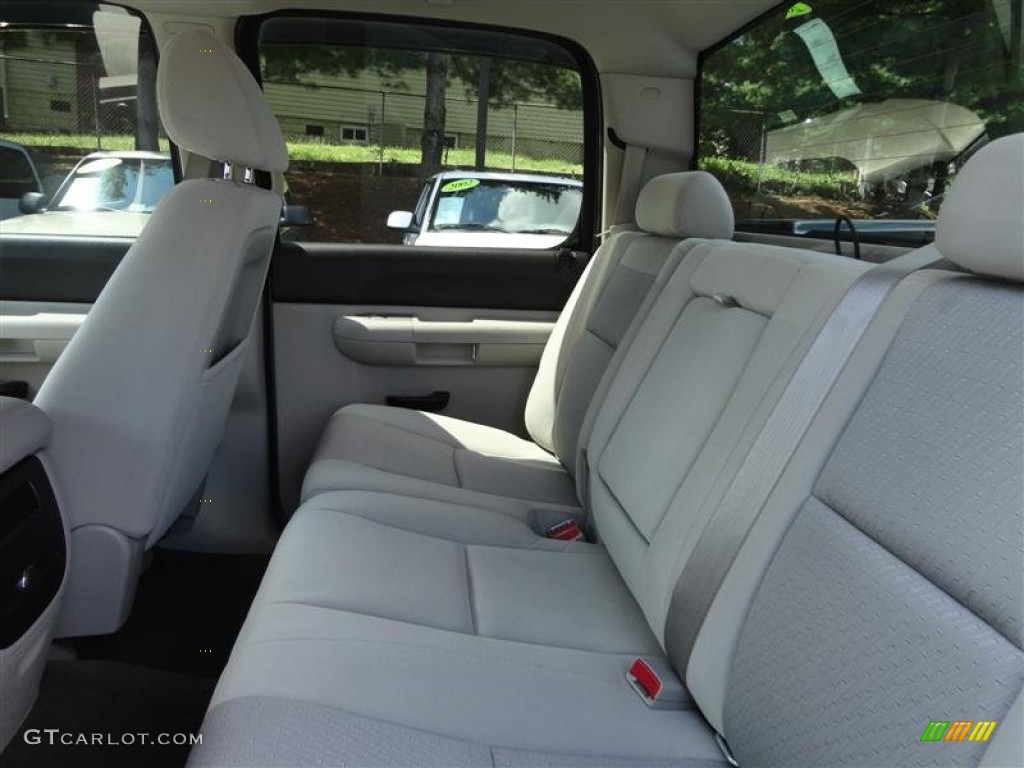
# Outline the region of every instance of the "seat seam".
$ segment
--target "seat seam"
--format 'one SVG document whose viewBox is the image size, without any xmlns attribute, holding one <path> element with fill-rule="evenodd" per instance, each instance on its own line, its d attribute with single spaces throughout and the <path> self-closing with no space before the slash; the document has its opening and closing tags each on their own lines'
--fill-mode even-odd
<svg viewBox="0 0 1024 768">
<path fill-rule="evenodd" d="M 452 465 L 457 487 L 461 488 L 465 488 L 462 479 L 461 474 L 459 471 L 459 463 L 458 458 L 459 448 L 454 448 L 452 452 Z M 467 450 L 464 447 L 460 450 Z"/>
<path fill-rule="evenodd" d="M 334 611 L 399 623 L 434 630 L 452 632 L 465 635 L 468 633 L 431 624 L 420 623 L 412 620 L 393 617 L 376 613 L 372 613 L 340 605 L 333 605 L 323 602 L 311 600 L 284 600 L 266 599 L 261 601 L 261 605 L 292 605 L 312 607 L 317 609 Z"/>
<path fill-rule="evenodd" d="M 1018 641 L 1012 638 L 981 615 L 930 577 L 852 520 L 842 511 L 830 502 L 821 498 L 815 491 L 809 495 L 825 508 L 873 544 L 881 549 L 888 555 L 905 567 L 918 577 L 925 581 L 952 601 L 989 629 L 1007 642 L 1019 652 L 1024 652 L 1024 648 L 1018 645 Z"/>
<path fill-rule="evenodd" d="M 380 521 L 353 511 L 332 509 L 323 507 L 313 507 L 310 511 L 320 511 L 337 515 L 347 515 L 377 526 L 383 527 L 402 532 L 410 535 L 447 542 L 463 546 L 469 546 L 463 541 L 438 534 L 427 533 L 411 530 L 389 523 Z M 531 531 L 535 539 L 528 545 L 476 545 L 477 546 L 489 546 L 499 549 L 508 549 L 512 550 L 531 549 L 536 545 L 536 541 L 541 538 Z M 485 509 L 481 511 L 504 514 L 496 511 Z M 403 498 L 417 499 L 414 495 Z M 525 523 L 521 524 L 529 530 Z"/>
<path fill-rule="evenodd" d="M 574 555 L 590 557 L 599 556 L 606 554 L 606 550 L 599 548 L 589 550 L 571 549 L 538 549 L 538 545 L 551 540 L 533 533 L 534 539 L 530 545 L 488 544 L 470 544 L 443 536 L 414 531 L 364 516 L 357 512 L 353 512 L 320 508 L 318 511 L 323 511 L 330 514 L 347 515 L 377 526 L 399 531 L 414 536 L 456 544 L 464 548 L 473 547 L 480 549 L 486 549 L 516 551 L 540 551 L 563 555 Z M 564 542 L 567 547 L 575 542 Z"/>
<path fill-rule="evenodd" d="M 473 635 L 479 636 L 477 611 L 476 609 L 474 585 L 472 577 L 469 546 L 463 545 L 463 551 L 468 602 L 470 618 Z"/>
<path fill-rule="evenodd" d="M 495 749 L 502 749 L 514 753 L 528 753 L 587 758 L 596 757 L 606 760 L 622 760 L 627 763 L 634 762 L 640 765 L 664 765 L 668 768 L 672 768 L 677 765 L 677 761 L 659 758 L 637 758 L 600 755 L 574 751 L 568 752 L 546 750 L 524 749 L 519 745 L 496 745 L 471 739 L 446 731 L 430 729 L 400 721 L 354 711 L 348 708 L 322 702 L 310 700 L 291 695 L 267 694 L 247 694 L 219 700 L 209 711 L 234 703 L 249 700 L 269 700 L 304 705 L 328 710 L 359 719 L 410 730 L 428 736 L 438 737 L 487 749 L 490 757 L 492 768 L 497 766 Z M 719 765 L 706 760 L 700 759 L 700 765 Z"/>
<path fill-rule="evenodd" d="M 303 501 L 300 507 L 304 507 L 322 495 L 352 491 L 378 494 L 456 506 L 467 509 L 482 510 L 496 513 L 520 522 L 519 518 L 515 516 L 515 510 L 472 505 L 450 500 L 427 498 L 408 493 L 381 489 L 377 487 L 362 487 L 348 486 L 322 489 L 315 492 Z M 578 506 L 571 505 L 556 501 L 537 499 L 526 499 L 489 492 L 471 488 L 460 488 L 459 490 L 489 498 L 519 502 L 524 505 L 534 507 L 540 504 L 546 508 L 572 509 L 579 510 Z M 451 490 L 454 486 L 430 480 L 381 469 L 346 459 L 330 458 L 322 458 L 315 461 L 332 461 L 341 462 L 364 468 L 369 468 L 377 472 L 407 479 L 444 489 Z M 335 511 L 343 511 L 322 507 L 309 507 Z"/>
<path fill-rule="evenodd" d="M 244 640 L 242 645 L 252 647 L 262 645 L 303 643 L 352 644 L 371 646 L 392 646 L 413 649 L 421 649 L 466 659 L 466 649 L 447 649 L 423 643 L 405 642 L 382 638 L 370 640 L 340 637 L 329 638 L 292 636 L 285 638 L 262 638 Z M 263 604 L 275 604 L 307 606 L 325 610 L 338 610 L 345 613 L 415 626 L 422 626 L 427 629 L 478 639 L 482 644 L 505 643 L 519 646 L 577 653 L 620 659 L 624 662 L 623 671 L 628 660 L 636 657 L 636 653 L 611 652 L 550 645 L 461 633 L 455 631 L 415 624 L 359 612 L 287 601 Z M 618 687 L 618 678 L 611 679 L 561 667 L 556 665 L 551 666 L 494 657 L 486 647 L 477 657 L 481 661 L 513 668 L 524 668 L 560 676 L 594 681 L 612 687 Z"/>
</svg>

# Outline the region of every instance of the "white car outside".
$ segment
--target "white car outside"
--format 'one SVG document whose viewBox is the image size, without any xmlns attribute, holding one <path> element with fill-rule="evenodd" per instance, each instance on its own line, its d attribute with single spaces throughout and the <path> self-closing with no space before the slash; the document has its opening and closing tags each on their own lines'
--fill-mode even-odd
<svg viewBox="0 0 1024 768">
<path fill-rule="evenodd" d="M 557 248 L 568 240 L 577 226 L 582 202 L 582 181 L 564 177 L 525 174 L 446 171 L 431 177 L 425 185 L 414 211 L 394 211 L 388 218 L 388 228 L 405 231 L 404 244 L 417 246 L 533 249 Z"/>
<path fill-rule="evenodd" d="M 123 152 L 96 152 L 84 157 L 68 175 L 49 202 L 38 201 L 42 204 L 40 211 L 0 221 L 0 234 L 137 237 L 148 220 L 149 214 L 174 183 L 173 167 L 169 155 L 153 152 L 127 151 Z"/>
</svg>

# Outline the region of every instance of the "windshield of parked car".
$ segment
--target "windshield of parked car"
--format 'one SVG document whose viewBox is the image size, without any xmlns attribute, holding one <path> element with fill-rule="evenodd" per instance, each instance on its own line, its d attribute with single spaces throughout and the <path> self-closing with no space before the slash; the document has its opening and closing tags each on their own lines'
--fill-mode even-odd
<svg viewBox="0 0 1024 768">
<path fill-rule="evenodd" d="M 582 202 L 582 189 L 578 186 L 555 182 L 494 179 L 465 178 L 443 180 L 437 192 L 428 231 L 476 231 L 527 234 L 548 234 L 568 236 L 575 228 Z"/>
<path fill-rule="evenodd" d="M 151 212 L 162 197 L 174 185 L 173 172 L 170 159 L 104 157 L 87 160 L 77 167 L 58 193 L 53 210 L 95 211 L 99 210 Z"/>
</svg>

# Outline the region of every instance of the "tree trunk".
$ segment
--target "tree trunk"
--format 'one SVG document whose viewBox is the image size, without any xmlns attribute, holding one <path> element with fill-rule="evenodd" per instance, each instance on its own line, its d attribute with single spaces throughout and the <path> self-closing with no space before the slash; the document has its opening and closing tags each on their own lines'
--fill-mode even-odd
<svg viewBox="0 0 1024 768">
<path fill-rule="evenodd" d="M 479 61 L 479 73 L 477 95 L 478 102 L 475 146 L 476 150 L 475 159 L 475 167 L 477 171 L 486 170 L 486 158 L 490 94 L 491 90 L 491 73 L 492 59 L 482 57 Z"/>
<path fill-rule="evenodd" d="M 156 99 L 156 64 L 152 43 L 140 35 L 139 44 L 139 53 L 137 73 L 136 104 L 135 149 L 140 150 L 157 151 L 159 147 L 158 139 L 159 121 Z"/>
<path fill-rule="evenodd" d="M 446 117 L 446 92 L 449 61 L 446 54 L 428 53 L 426 65 L 426 94 L 421 145 L 422 154 L 421 163 L 421 175 L 425 179 L 440 171 L 443 159 Z"/>
<path fill-rule="evenodd" d="M 1024 0 L 1012 0 L 1011 5 L 1010 63 L 1011 69 L 1011 83 L 1018 84 L 1024 82 L 1024 57 L 1022 57 L 1022 36 L 1024 36 Z"/>
</svg>

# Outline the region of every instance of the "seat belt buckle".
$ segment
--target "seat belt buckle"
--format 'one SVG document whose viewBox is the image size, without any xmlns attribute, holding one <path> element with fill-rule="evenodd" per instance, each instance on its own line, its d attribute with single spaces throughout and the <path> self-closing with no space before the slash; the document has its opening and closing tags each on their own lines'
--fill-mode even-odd
<svg viewBox="0 0 1024 768">
<path fill-rule="evenodd" d="M 630 665 L 626 673 L 626 680 L 649 708 L 656 709 L 689 709 L 693 707 L 693 702 L 686 688 L 665 660 L 656 660 L 637 658 Z"/>
<path fill-rule="evenodd" d="M 585 537 L 582 529 L 578 521 L 572 518 L 570 518 L 550 526 L 545 531 L 546 538 L 562 541 L 582 541 Z"/>
</svg>

